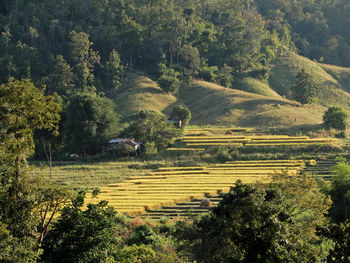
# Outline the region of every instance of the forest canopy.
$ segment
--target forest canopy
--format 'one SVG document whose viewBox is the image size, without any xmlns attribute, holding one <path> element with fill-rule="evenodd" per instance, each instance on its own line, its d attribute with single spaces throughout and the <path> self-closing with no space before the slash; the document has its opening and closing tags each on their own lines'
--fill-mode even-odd
<svg viewBox="0 0 350 263">
<path fill-rule="evenodd" d="M 270 64 L 279 52 L 286 49 L 297 51 L 302 55 L 331 64 L 349 66 L 350 40 L 348 15 L 350 4 L 347 0 L 327 1 L 320 0 L 308 1 L 242 0 L 227 1 L 223 0 L 162 1 L 124 0 L 99 1 L 87 0 L 57 1 L 53 0 L 41 1 L 4 1 L 0 7 L 0 27 L 1 33 L 0 44 L 0 82 L 5 83 L 11 75 L 18 79 L 30 77 L 35 84 L 46 84 L 49 92 L 56 91 L 61 94 L 84 89 L 108 92 L 121 86 L 121 74 L 123 66 L 142 70 L 156 76 L 161 76 L 158 65 L 163 64 L 185 74 L 195 76 L 206 68 L 214 67 L 229 69 L 229 74 L 238 74 L 248 71 L 263 76 L 268 72 Z"/>
</svg>

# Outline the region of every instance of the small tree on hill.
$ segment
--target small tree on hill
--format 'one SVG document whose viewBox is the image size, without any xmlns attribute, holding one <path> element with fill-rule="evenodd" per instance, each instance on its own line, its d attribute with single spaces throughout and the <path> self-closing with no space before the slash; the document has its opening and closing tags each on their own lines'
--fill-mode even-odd
<svg viewBox="0 0 350 263">
<path fill-rule="evenodd" d="M 336 106 L 328 108 L 328 109 L 323 116 L 323 118 L 324 124 L 327 129 L 333 128 L 340 131 L 344 132 L 346 130 L 347 124 L 347 115 L 341 107 L 337 107 Z"/>
<path fill-rule="evenodd" d="M 179 89 L 180 83 L 179 79 L 176 76 L 172 75 L 164 74 L 158 79 L 158 83 L 161 89 L 163 89 L 163 91 L 167 93 L 176 94 Z"/>
<path fill-rule="evenodd" d="M 185 126 L 189 123 L 189 122 L 191 118 L 191 114 L 190 110 L 186 107 L 185 106 L 177 105 L 177 107 L 176 105 L 172 111 L 171 116 L 173 118 L 177 118 L 181 120 L 184 127 Z"/>
<path fill-rule="evenodd" d="M 311 103 L 312 102 L 316 92 L 317 88 L 315 83 L 311 75 L 307 73 L 303 68 L 302 70 L 297 73 L 296 78 L 296 79 L 292 88 L 292 92 L 293 98 L 294 99 L 302 104 L 302 105 Z"/>
</svg>

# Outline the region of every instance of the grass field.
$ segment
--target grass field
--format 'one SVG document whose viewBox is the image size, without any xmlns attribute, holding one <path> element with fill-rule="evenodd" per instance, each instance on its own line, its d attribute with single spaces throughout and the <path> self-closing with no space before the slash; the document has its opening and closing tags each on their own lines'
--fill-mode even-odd
<svg viewBox="0 0 350 263">
<path fill-rule="evenodd" d="M 257 94 L 271 97 L 282 98 L 276 91 L 272 89 L 266 81 L 264 81 L 250 77 L 246 77 L 238 81 L 239 82 L 233 86 L 235 87 L 233 88 L 248 92 Z"/>
</svg>

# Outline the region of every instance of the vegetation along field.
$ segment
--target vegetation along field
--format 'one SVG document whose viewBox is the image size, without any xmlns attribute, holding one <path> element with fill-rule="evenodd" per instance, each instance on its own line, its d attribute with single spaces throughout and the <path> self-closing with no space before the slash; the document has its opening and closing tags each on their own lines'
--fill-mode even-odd
<svg viewBox="0 0 350 263">
<path fill-rule="evenodd" d="M 15 0 L 0 2 L 0 263 L 119 263 L 218 262 L 263 263 L 267 262 L 334 263 L 350 262 L 350 143 L 349 139 L 350 89 L 350 2 L 346 0 L 185 0 L 116 0 L 100 1 Z"/>
</svg>

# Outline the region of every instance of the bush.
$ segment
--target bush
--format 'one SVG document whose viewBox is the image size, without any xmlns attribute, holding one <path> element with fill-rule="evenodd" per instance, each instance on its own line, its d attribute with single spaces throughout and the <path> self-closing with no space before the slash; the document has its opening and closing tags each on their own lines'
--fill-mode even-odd
<svg viewBox="0 0 350 263">
<path fill-rule="evenodd" d="M 147 156 L 149 156 L 157 154 L 158 151 L 156 146 L 154 142 L 146 142 L 144 145 L 144 154 Z"/>
<path fill-rule="evenodd" d="M 329 129 L 333 128 L 340 131 L 345 131 L 347 126 L 347 121 L 346 123 L 347 115 L 341 107 L 330 107 L 325 113 L 323 117 L 324 124 L 327 129 Z"/>
<path fill-rule="evenodd" d="M 164 92 L 174 94 L 178 92 L 180 84 L 180 82 L 177 78 L 176 76 L 168 75 L 163 74 L 158 80 L 158 83 L 161 89 L 163 89 Z"/>
</svg>

